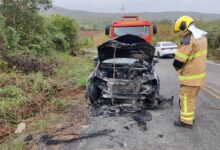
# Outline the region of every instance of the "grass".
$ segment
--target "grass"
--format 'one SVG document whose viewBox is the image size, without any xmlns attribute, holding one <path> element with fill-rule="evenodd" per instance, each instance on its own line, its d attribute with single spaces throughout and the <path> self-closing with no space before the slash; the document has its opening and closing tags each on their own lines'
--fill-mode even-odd
<svg viewBox="0 0 220 150">
<path fill-rule="evenodd" d="M 38 114 L 44 111 L 47 111 L 42 113 L 63 111 L 67 108 L 67 104 L 64 99 L 56 97 L 56 93 L 59 91 L 57 90 L 66 87 L 73 88 L 74 86 L 83 87 L 83 89 L 86 85 L 88 74 L 93 70 L 94 64 L 92 60 L 91 61 L 92 54 L 80 55 L 73 57 L 66 53 L 56 52 L 51 56 L 46 59 L 52 59 L 58 61 L 59 65 L 55 69 L 55 74 L 51 76 L 44 76 L 41 72 L 27 74 L 23 74 L 15 70 L 8 72 L 0 72 L 0 126 L 8 126 L 15 129 L 18 124 L 26 119 L 33 117 Z M 37 122 L 34 126 L 34 130 L 45 130 L 53 119 L 49 118 L 45 118 Z"/>
<path fill-rule="evenodd" d="M 14 85 L 9 85 L 2 88 L 0 88 L 0 123 L 2 122 L 13 124 L 17 123 L 19 118 L 21 118 L 22 117 L 16 114 L 16 110 L 20 108 L 19 107 L 25 103 L 26 99 L 24 95 L 24 91 L 16 86 Z"/>
<path fill-rule="evenodd" d="M 65 109 L 66 107 L 66 105 L 63 99 L 58 98 L 54 98 L 52 101 L 52 104 L 53 110 L 59 112 L 57 111 L 61 111 Z"/>
<path fill-rule="evenodd" d="M 79 78 L 77 82 L 78 82 L 78 86 L 84 88 L 86 87 L 88 78 L 84 76 L 83 76 Z"/>
<path fill-rule="evenodd" d="M 23 145 L 24 147 L 25 143 L 23 140 L 19 140 L 21 141 L 18 141 L 12 145 L 13 149 L 14 150 L 23 150 Z"/>
<path fill-rule="evenodd" d="M 109 40 L 109 37 L 107 36 L 102 32 L 100 32 L 100 33 L 94 36 L 93 37 L 93 47 L 95 47 L 95 48 L 105 42 Z"/>
<path fill-rule="evenodd" d="M 34 132 L 41 132 L 46 130 L 47 129 L 57 121 L 58 117 L 56 114 L 50 113 L 46 115 L 47 116 L 39 120 L 34 123 L 32 128 L 31 131 Z"/>
<path fill-rule="evenodd" d="M 28 75 L 24 75 L 13 72 L 11 73 L 0 73 L 1 86 L 0 87 L 0 124 L 4 124 L 8 123 L 12 126 L 16 125 L 24 119 L 27 118 L 31 117 L 35 115 L 39 112 L 40 112 L 40 106 L 43 106 L 47 101 L 49 99 L 53 96 L 54 90 L 48 80 L 43 77 L 41 73 L 33 73 Z M 39 96 L 42 95 L 42 97 Z"/>
<path fill-rule="evenodd" d="M 56 70 L 56 78 L 60 78 L 62 81 L 63 77 L 65 80 L 69 80 L 73 84 L 81 86 L 85 84 L 85 81 L 87 77 L 92 70 L 94 66 L 94 64 L 92 60 L 91 61 L 92 54 L 91 54 L 84 56 L 75 57 L 71 57 L 66 54 L 61 54 L 56 58 L 63 61 L 61 62 L 63 67 Z"/>
</svg>

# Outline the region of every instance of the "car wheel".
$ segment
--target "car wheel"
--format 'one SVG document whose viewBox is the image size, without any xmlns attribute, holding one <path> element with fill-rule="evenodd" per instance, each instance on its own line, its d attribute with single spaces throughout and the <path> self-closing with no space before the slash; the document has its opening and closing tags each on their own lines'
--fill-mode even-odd
<svg viewBox="0 0 220 150">
<path fill-rule="evenodd" d="M 101 92 L 99 88 L 91 81 L 88 86 L 86 93 L 86 96 L 89 104 L 93 104 L 97 103 L 97 102 L 100 97 Z"/>
<path fill-rule="evenodd" d="M 160 57 L 161 59 L 161 55 L 160 52 L 157 53 L 159 59 Z"/>
</svg>

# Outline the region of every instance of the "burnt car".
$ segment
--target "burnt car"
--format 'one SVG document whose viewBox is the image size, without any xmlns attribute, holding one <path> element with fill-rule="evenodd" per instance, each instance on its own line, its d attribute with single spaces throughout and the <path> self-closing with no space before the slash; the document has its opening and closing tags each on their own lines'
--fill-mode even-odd
<svg viewBox="0 0 220 150">
<path fill-rule="evenodd" d="M 107 42 L 103 44 L 98 47 L 98 61 L 96 67 L 94 71 L 91 75 L 89 79 L 86 92 L 87 98 L 90 104 L 94 106 L 100 107 L 104 105 L 109 106 L 128 107 L 134 110 L 138 110 L 144 108 L 155 108 L 161 105 L 166 102 L 171 101 L 171 99 L 166 99 L 159 95 L 160 82 L 158 77 L 155 72 L 154 67 L 155 63 L 154 58 L 155 48 L 148 43 L 143 39 L 137 36 L 131 35 L 125 35 L 115 39 Z"/>
</svg>

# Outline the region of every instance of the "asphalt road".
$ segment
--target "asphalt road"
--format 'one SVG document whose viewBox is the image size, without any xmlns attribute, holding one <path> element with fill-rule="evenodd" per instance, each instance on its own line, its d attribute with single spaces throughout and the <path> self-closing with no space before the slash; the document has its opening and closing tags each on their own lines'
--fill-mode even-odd
<svg viewBox="0 0 220 150">
<path fill-rule="evenodd" d="M 142 131 L 130 117 L 105 117 L 101 116 L 97 117 L 91 117 L 89 123 L 88 128 L 82 130 L 82 133 L 88 133 L 104 129 L 113 129 L 116 131 L 108 135 L 83 140 L 69 144 L 63 144 L 60 149 L 67 150 L 181 150 L 179 149 L 188 150 L 220 150 L 220 99 L 218 99 L 218 91 L 220 91 L 220 66 L 216 65 L 208 64 L 207 67 L 208 76 L 207 74 L 206 85 L 210 88 L 203 88 L 200 92 L 197 101 L 196 121 L 193 130 L 189 129 L 175 127 L 172 122 L 178 118 L 179 104 L 178 93 L 179 85 L 175 71 L 172 67 L 172 59 L 162 59 L 158 65 L 157 63 L 156 69 L 161 81 L 161 94 L 166 97 L 175 96 L 174 106 L 158 110 L 151 110 L 152 116 L 152 121 L 147 122 L 148 131 Z M 123 127 L 128 127 L 127 129 Z"/>
<path fill-rule="evenodd" d="M 207 64 L 207 72 L 208 72 L 206 80 L 206 85 L 210 86 L 215 90 L 217 90 L 220 94 L 220 76 L 219 78 L 220 72 L 220 64 L 214 64 L 210 62 L 208 63 Z"/>
</svg>

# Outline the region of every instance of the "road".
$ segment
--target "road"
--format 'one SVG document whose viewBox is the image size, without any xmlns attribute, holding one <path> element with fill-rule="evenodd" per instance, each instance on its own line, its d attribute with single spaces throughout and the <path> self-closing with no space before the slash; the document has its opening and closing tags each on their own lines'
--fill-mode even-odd
<svg viewBox="0 0 220 150">
<path fill-rule="evenodd" d="M 161 94 L 166 97 L 175 96 L 174 106 L 158 110 L 150 110 L 152 117 L 152 121 L 147 122 L 148 131 L 142 131 L 134 122 L 130 117 L 105 117 L 101 116 L 95 117 L 91 117 L 89 123 L 89 127 L 82 130 L 82 133 L 87 133 L 105 129 L 113 129 L 116 131 L 108 135 L 83 140 L 69 144 L 63 144 L 60 149 L 67 150 L 177 150 L 181 149 L 188 150 L 220 150 L 220 99 L 218 99 L 218 91 L 220 91 L 220 66 L 209 64 L 207 64 L 207 74 L 206 85 L 210 88 L 203 88 L 200 92 L 197 101 L 197 109 L 195 126 L 193 130 L 189 129 L 175 127 L 172 122 L 178 118 L 179 105 L 178 92 L 179 86 L 177 77 L 175 71 L 172 67 L 172 59 L 161 59 L 159 64 L 157 64 L 156 69 L 161 81 Z"/>
</svg>

